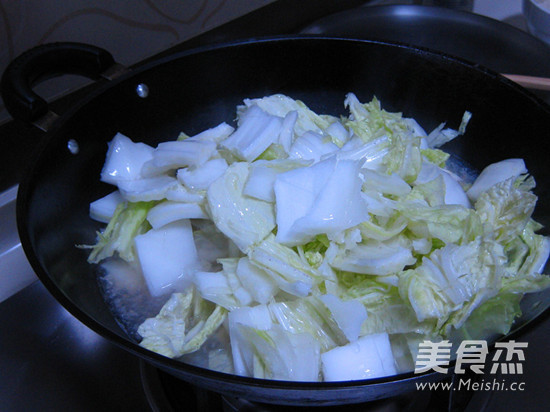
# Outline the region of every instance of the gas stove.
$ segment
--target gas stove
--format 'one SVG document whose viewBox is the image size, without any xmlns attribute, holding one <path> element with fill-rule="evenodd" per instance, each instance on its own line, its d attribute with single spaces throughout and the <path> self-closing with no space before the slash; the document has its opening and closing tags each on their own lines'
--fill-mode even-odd
<svg viewBox="0 0 550 412">
<path fill-rule="evenodd" d="M 25 160 L 40 134 L 13 121 L 0 126 L 0 150 L 4 159 L 0 185 L 0 217 L 1 227 L 0 250 L 0 363 L 0 410 L 30 410 L 132 410 L 136 411 L 215 410 L 231 411 L 246 410 L 275 411 L 292 408 L 250 403 L 246 400 L 228 398 L 188 385 L 156 369 L 99 336 L 82 324 L 61 307 L 38 280 L 23 254 L 17 235 L 15 220 L 15 201 L 17 184 L 24 172 Z M 546 344 L 550 338 L 550 319 L 543 319 L 521 336 L 521 340 L 530 343 L 525 351 L 524 374 L 511 378 L 524 383 L 522 391 L 477 391 L 464 398 L 436 392 L 410 394 L 392 399 L 331 409 L 355 411 L 482 410 L 490 411 L 524 409 L 531 411 L 544 410 L 550 359 Z M 164 51 L 155 57 L 214 42 L 268 35 L 299 33 L 330 15 L 354 8 L 397 3 L 423 3 L 416 1 L 303 1 L 299 2 L 279 0 Z M 499 1 L 472 1 L 470 11 L 502 21 L 512 26 L 514 30 L 525 29 L 519 0 Z M 61 112 L 87 91 L 86 87 L 52 103 Z"/>
</svg>

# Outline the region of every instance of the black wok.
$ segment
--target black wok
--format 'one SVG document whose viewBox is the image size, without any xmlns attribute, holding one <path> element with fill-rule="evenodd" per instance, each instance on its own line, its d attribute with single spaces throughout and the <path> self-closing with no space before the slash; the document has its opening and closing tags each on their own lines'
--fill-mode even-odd
<svg viewBox="0 0 550 412">
<path fill-rule="evenodd" d="M 512 157 L 522 157 L 538 183 L 536 192 L 540 198 L 535 218 L 546 226 L 550 226 L 550 170 L 547 159 L 548 139 L 550 135 L 550 108 L 528 92 L 497 74 L 481 67 L 449 56 L 394 43 L 322 38 L 303 37 L 255 40 L 210 47 L 179 54 L 130 70 L 120 70 L 106 51 L 77 44 L 56 44 L 32 50 L 19 58 L 6 71 L 2 80 L 2 92 L 8 110 L 17 120 L 35 124 L 48 131 L 37 146 L 31 167 L 20 186 L 17 203 L 17 220 L 21 241 L 28 258 L 39 278 L 64 307 L 86 325 L 109 340 L 176 377 L 214 391 L 251 400 L 283 404 L 310 405 L 354 403 L 383 398 L 415 390 L 415 382 L 439 380 L 447 376 L 439 373 L 406 374 L 380 379 L 334 383 L 293 383 L 244 378 L 203 369 L 172 360 L 145 350 L 128 337 L 113 317 L 100 292 L 93 268 L 86 261 L 88 251 L 76 248 L 74 244 L 93 244 L 99 226 L 88 217 L 89 203 L 113 190 L 98 180 L 109 140 L 118 132 L 153 145 L 174 138 L 182 131 L 191 135 L 224 121 L 231 122 L 235 116 L 234 109 L 244 98 L 283 93 L 302 100 L 318 113 L 344 114 L 343 97 L 352 90 L 363 102 L 377 95 L 386 110 L 401 111 L 430 130 L 445 120 L 450 127 L 457 127 L 465 110 L 474 113 L 465 135 L 445 148 L 477 170 L 492 162 Z M 48 105 L 32 92 L 30 86 L 46 77 L 69 72 L 100 79 L 86 100 L 57 117 L 48 111 Z M 515 331 L 542 313 L 550 304 L 548 293 L 527 296 L 524 315 L 514 326 Z M 148 87 L 148 95 L 135 93 L 141 83 Z"/>
</svg>

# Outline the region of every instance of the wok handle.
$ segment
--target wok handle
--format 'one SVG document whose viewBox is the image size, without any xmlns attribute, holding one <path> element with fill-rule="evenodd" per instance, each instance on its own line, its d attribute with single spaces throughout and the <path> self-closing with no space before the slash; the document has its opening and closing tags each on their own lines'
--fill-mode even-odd
<svg viewBox="0 0 550 412">
<path fill-rule="evenodd" d="M 0 88 L 5 105 L 7 110 L 13 118 L 28 123 L 33 123 L 50 113 L 47 102 L 32 90 L 35 85 L 50 78 L 66 74 L 75 74 L 84 76 L 94 80 L 99 79 L 106 70 L 115 65 L 115 61 L 109 52 L 101 48 L 87 44 L 71 42 L 61 42 L 41 45 L 35 47 L 25 52 L 13 60 L 4 71 L 1 81 Z"/>
</svg>

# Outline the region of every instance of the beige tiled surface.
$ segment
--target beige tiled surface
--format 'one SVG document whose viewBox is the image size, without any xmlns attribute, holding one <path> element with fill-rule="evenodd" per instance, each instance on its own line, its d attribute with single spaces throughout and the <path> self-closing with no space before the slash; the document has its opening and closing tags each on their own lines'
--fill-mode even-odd
<svg viewBox="0 0 550 412">
<path fill-rule="evenodd" d="M 118 62 L 128 66 L 167 48 L 265 5 L 274 0 L 94 0 L 0 0 L 0 74 L 11 60 L 22 52 L 36 45 L 56 41 L 73 41 L 90 43 L 109 50 Z M 62 90 L 54 88 L 45 91 L 54 96 L 43 96 L 49 98 L 68 92 L 71 86 Z M 9 118 L 0 100 L 0 124 Z M 71 87 L 77 87 L 78 81 Z"/>
</svg>

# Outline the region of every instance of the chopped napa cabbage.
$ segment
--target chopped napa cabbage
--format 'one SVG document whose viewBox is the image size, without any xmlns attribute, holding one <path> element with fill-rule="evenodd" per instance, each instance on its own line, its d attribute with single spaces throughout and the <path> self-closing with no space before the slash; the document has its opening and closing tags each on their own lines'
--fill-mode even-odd
<svg viewBox="0 0 550 412">
<path fill-rule="evenodd" d="M 368 218 L 367 206 L 361 196 L 361 181 L 358 174 L 359 163 L 347 160 L 339 160 L 332 157 L 326 160 L 305 168 L 295 169 L 277 176 L 274 188 L 276 200 L 277 232 L 277 241 L 289 245 L 294 245 L 306 242 L 319 234 L 328 234 L 342 231 L 358 224 Z"/>
<path fill-rule="evenodd" d="M 521 272 L 507 277 L 502 277 L 502 286 L 496 295 L 470 310 L 465 314 L 459 312 L 451 317 L 450 322 L 454 321 L 453 326 L 457 329 L 456 334 L 464 339 L 492 339 L 509 332 L 515 319 L 523 314 L 520 305 L 520 301 L 524 294 L 536 292 L 550 288 L 550 277 L 547 275 L 541 275 L 536 272 Z M 460 322 L 456 322 L 455 318 L 459 317 Z"/>
<path fill-rule="evenodd" d="M 421 149 L 421 153 L 423 157 L 431 163 L 439 167 L 445 167 L 446 161 L 450 158 L 449 154 L 441 150 L 437 149 Z"/>
<path fill-rule="evenodd" d="M 522 236 L 518 236 L 507 243 L 504 247 L 504 252 L 507 258 L 507 272 L 514 273 L 518 273 L 520 269 L 526 260 L 529 253 L 529 247 L 526 242 L 522 239 Z M 539 235 L 536 235 L 538 237 L 545 238 Z M 524 234 L 527 230 L 527 227 L 524 232 Z M 532 269 L 530 272 L 534 272 Z"/>
<path fill-rule="evenodd" d="M 410 371 L 415 369 L 415 363 L 418 353 L 418 345 L 421 341 L 418 337 L 422 336 L 415 333 L 408 333 L 406 334 L 399 334 L 389 335 L 390 343 L 394 360 L 394 364 L 398 372 Z"/>
<path fill-rule="evenodd" d="M 360 335 L 365 335 L 385 332 L 392 334 L 415 332 L 420 334 L 429 336 L 433 333 L 435 326 L 434 322 L 430 321 L 419 322 L 413 309 L 410 304 L 401 298 L 397 287 L 383 283 L 380 278 L 347 272 L 340 272 L 338 276 L 342 289 L 341 293 L 344 299 L 356 299 L 364 305 L 367 310 L 367 319 L 363 322 Z"/>
<path fill-rule="evenodd" d="M 269 330 L 274 324 L 268 309 L 266 305 L 253 306 L 238 308 L 228 313 L 228 326 L 231 344 L 231 349 L 234 368 L 234 372 L 239 375 L 250 376 L 253 372 L 253 354 L 250 345 L 246 339 L 241 339 L 241 335 L 238 334 L 237 326 L 241 325 L 259 331 Z"/>
<path fill-rule="evenodd" d="M 363 240 L 362 236 L 361 231 L 358 227 L 354 227 L 338 233 L 329 234 L 325 237 L 331 242 L 328 244 L 329 249 L 332 246 L 337 246 L 346 250 L 352 249 L 359 243 Z M 318 236 L 317 239 L 325 239 L 321 236 Z"/>
<path fill-rule="evenodd" d="M 193 234 L 194 239 L 200 264 L 201 270 L 213 272 L 219 270 L 221 267 L 217 260 L 230 257 L 239 257 L 241 253 L 233 242 L 217 229 L 213 222 L 207 219 L 192 220 Z"/>
<path fill-rule="evenodd" d="M 363 239 L 368 239 L 382 241 L 386 241 L 399 235 L 407 226 L 406 219 L 398 213 L 395 213 L 386 219 L 378 219 L 375 215 L 368 221 L 362 222 L 359 226 L 360 233 Z M 413 245 L 412 244 L 414 250 L 414 243 Z"/>
<path fill-rule="evenodd" d="M 188 361 L 232 373 L 260 378 L 302 381 L 368 379 L 413 369 L 419 341 L 428 340 L 492 339 L 509 332 L 521 312 L 522 295 L 550 288 L 550 277 L 544 274 L 550 253 L 550 237 L 536 233 L 543 227 L 534 220 L 535 184 L 522 159 L 510 159 L 488 166 L 470 186 L 452 171 L 458 170 L 441 146 L 464 133 L 471 115 L 466 111 L 458 130 L 446 128 L 444 123 L 428 134 L 414 119 L 384 110 L 376 98 L 364 104 L 351 92 L 345 98 L 346 117 L 316 113 L 302 102 L 281 94 L 246 100 L 237 108 L 236 127 L 223 123 L 191 137 L 182 132 L 177 140 L 159 144 L 155 149 L 118 134 L 110 144 L 101 179 L 118 187 L 117 194 L 91 204 L 91 215 L 107 223 L 88 259 L 96 263 L 115 255 L 129 262 L 154 295 L 165 294 L 166 303 L 157 317 L 146 320 L 139 329 L 144 347 L 173 358 L 196 351 Z"/>
<path fill-rule="evenodd" d="M 350 139 L 351 135 L 350 131 L 339 121 L 335 121 L 327 127 L 325 131 L 330 137 L 333 143 L 340 148 Z"/>
<path fill-rule="evenodd" d="M 445 128 L 445 123 L 440 124 L 437 128 L 432 131 L 426 138 L 427 143 L 430 148 L 437 148 L 465 133 L 467 125 L 471 119 L 472 115 L 469 111 L 465 111 L 461 120 L 458 130 L 451 129 L 449 128 Z"/>
<path fill-rule="evenodd" d="M 227 312 L 222 308 L 201 300 L 192 289 L 188 289 L 185 293 L 173 293 L 156 317 L 147 319 L 138 327 L 138 333 L 142 338 L 140 346 L 171 358 L 176 358 L 199 349 L 209 336 L 213 334 L 225 320 Z"/>
<path fill-rule="evenodd" d="M 281 132 L 283 124 L 283 119 L 277 116 L 270 115 L 264 111 L 257 105 L 252 105 L 240 118 L 240 123 L 236 131 L 221 143 L 222 146 L 232 152 L 239 158 L 250 162 L 254 160 L 272 144 L 277 141 Z"/>
<path fill-rule="evenodd" d="M 298 137 L 308 131 L 319 133 L 326 129 L 336 118 L 319 115 L 307 107 L 302 101 L 293 99 L 288 96 L 277 94 L 256 99 L 244 99 L 244 106 L 239 106 L 238 111 L 239 117 L 246 112 L 246 108 L 256 105 L 271 115 L 284 118 L 288 114 L 293 111 L 297 113 L 297 118 L 294 125 L 294 132 Z"/>
<path fill-rule="evenodd" d="M 429 319 L 437 320 L 439 328 L 445 325 L 459 327 L 467 315 L 483 302 L 497 294 L 502 284 L 503 265 L 506 260 L 503 249 L 497 242 L 476 240 L 461 246 L 453 244 L 448 245 L 433 252 L 430 257 L 423 257 L 421 265 L 414 269 L 406 270 L 399 278 L 399 291 L 402 298 L 411 304 L 420 322 Z M 458 311 L 461 316 L 456 316 L 450 323 L 448 319 Z"/>
<path fill-rule="evenodd" d="M 521 265 L 517 273 L 522 274 L 543 273 L 550 254 L 550 238 L 546 236 L 536 234 L 531 220 L 526 226 L 520 237 L 522 242 L 526 247 L 526 252 L 522 257 Z"/>
<path fill-rule="evenodd" d="M 352 137 L 336 154 L 337 158 L 343 160 L 352 160 L 361 161 L 362 168 L 381 172 L 385 172 L 384 160 L 390 149 L 389 148 L 390 142 L 388 136 L 384 135 L 381 137 L 366 143 L 357 137 Z"/>
<path fill-rule="evenodd" d="M 399 209 L 402 214 L 408 221 L 407 229 L 417 238 L 426 238 L 432 240 L 439 240 L 446 244 L 452 243 L 459 244 L 473 240 L 477 236 L 481 235 L 483 231 L 483 226 L 479 217 L 474 210 L 458 205 L 445 205 L 430 207 L 413 203 L 403 203 L 398 205 Z"/>
<path fill-rule="evenodd" d="M 384 165 L 385 163 L 387 173 L 395 173 L 402 177 L 405 181 L 410 182 L 415 180 L 420 170 L 422 162 L 422 157 L 420 151 L 420 139 L 416 137 L 411 138 L 412 134 L 405 136 L 398 134 L 391 137 L 392 144 L 390 151 L 384 158 Z"/>
<path fill-rule="evenodd" d="M 411 187 L 400 177 L 396 174 L 387 175 L 371 170 L 365 169 L 360 172 L 362 175 L 364 180 L 363 187 L 367 190 L 372 190 L 380 193 L 398 196 L 405 196 L 411 191 Z"/>
<path fill-rule="evenodd" d="M 298 118 L 298 113 L 295 109 L 287 113 L 284 117 L 281 129 L 278 140 L 278 144 L 280 145 L 287 155 L 290 153 L 290 149 L 294 141 L 295 135 L 294 129 Z"/>
<path fill-rule="evenodd" d="M 184 203 L 168 201 L 164 201 L 151 208 L 147 215 L 147 219 L 153 228 L 156 229 L 160 228 L 165 225 L 183 219 L 206 219 L 207 217 L 199 204 L 195 203 Z"/>
<path fill-rule="evenodd" d="M 197 289 L 203 298 L 227 309 L 232 310 L 241 306 L 245 306 L 251 302 L 250 296 L 242 301 L 238 299 L 231 287 L 227 274 L 222 271 L 218 272 L 203 272 L 199 271 L 195 273 L 194 279 L 194 283 Z"/>
<path fill-rule="evenodd" d="M 358 300 L 353 300 L 341 301 L 338 297 L 331 294 L 327 294 L 319 297 L 323 304 L 328 308 L 336 322 L 350 343 L 358 339 L 363 322 L 367 319 L 367 313 L 365 308 Z"/>
<path fill-rule="evenodd" d="M 475 202 L 481 194 L 489 189 L 496 184 L 507 180 L 511 178 L 516 178 L 523 174 L 528 173 L 523 159 L 507 159 L 490 165 L 485 168 L 476 179 L 470 188 L 468 189 L 467 194 L 472 201 Z"/>
<path fill-rule="evenodd" d="M 319 270 L 320 273 L 328 279 L 334 278 L 332 272 L 332 268 L 327 264 L 329 259 L 326 259 L 326 253 L 331 244 L 331 242 L 326 235 L 318 235 L 311 241 L 305 244 L 296 246 L 296 250 L 301 258 L 306 260 L 311 267 Z"/>
<path fill-rule="evenodd" d="M 266 272 L 259 267 L 251 263 L 249 257 L 244 257 L 239 259 L 236 269 L 236 274 L 241 283 L 251 296 L 253 300 L 261 304 L 265 304 L 271 301 L 277 293 L 279 289 L 274 279 Z"/>
<path fill-rule="evenodd" d="M 213 159 L 206 162 L 199 167 L 191 168 L 182 168 L 177 171 L 177 178 L 180 183 L 193 190 L 207 190 L 210 184 L 223 175 L 228 166 L 227 162 L 223 158 Z"/>
<path fill-rule="evenodd" d="M 260 160 L 256 161 L 250 165 L 249 174 L 243 190 L 243 194 L 254 198 L 268 202 L 274 202 L 275 198 L 274 187 L 275 181 L 278 175 L 287 171 L 310 165 L 311 162 L 298 159 L 278 159 L 276 160 Z"/>
<path fill-rule="evenodd" d="M 292 295 L 299 296 L 307 296 L 314 285 L 322 280 L 322 276 L 320 272 L 310 266 L 307 260 L 301 258 L 299 254 L 292 249 L 277 242 L 272 234 L 260 243 L 252 247 L 248 254 L 251 263 L 261 269 L 272 278 L 279 288 Z"/>
<path fill-rule="evenodd" d="M 439 177 L 441 173 L 442 168 L 436 165 L 429 161 L 423 160 L 421 167 L 416 179 L 413 183 L 413 185 L 424 184 L 429 182 Z"/>
<path fill-rule="evenodd" d="M 413 255 L 410 247 L 404 245 L 397 238 L 384 242 L 372 240 L 366 241 L 349 250 L 342 254 L 337 255 L 331 263 L 334 268 L 345 271 L 357 273 L 384 276 L 393 274 L 402 271 L 406 266 L 414 264 L 416 260 Z"/>
<path fill-rule="evenodd" d="M 352 92 L 346 96 L 345 104 L 349 109 L 351 113 L 349 120 L 345 124 L 366 143 L 375 141 L 382 138 L 386 138 L 388 143 L 387 151 L 382 159 L 383 170 L 388 173 L 396 173 L 408 182 L 413 181 L 416 177 L 421 167 L 420 137 L 415 134 L 415 130 L 407 120 L 402 117 L 401 113 L 391 113 L 382 109 L 379 101 L 375 97 L 370 103 L 362 104 Z"/>
<path fill-rule="evenodd" d="M 282 160 L 288 158 L 288 154 L 281 145 L 277 143 L 273 143 L 263 152 L 257 158 L 257 160 Z"/>
<path fill-rule="evenodd" d="M 443 170 L 441 174 L 443 178 L 445 186 L 445 204 L 450 204 L 461 205 L 470 209 L 472 206 L 462 186 L 459 182 L 457 177 L 447 171 Z"/>
<path fill-rule="evenodd" d="M 194 140 L 191 138 L 181 141 L 161 142 L 154 151 L 151 159 L 143 165 L 141 173 L 145 177 L 153 177 L 169 171 L 189 166 L 200 166 L 208 160 L 216 150 L 216 143 L 210 141 Z"/>
<path fill-rule="evenodd" d="M 323 376 L 325 381 L 344 381 L 376 378 L 393 375 L 397 373 L 388 333 L 367 335 L 356 341 L 340 347 L 335 348 L 321 355 Z"/>
<path fill-rule="evenodd" d="M 382 218 L 389 218 L 394 215 L 398 208 L 398 203 L 397 201 L 378 192 L 370 190 L 363 190 L 361 194 L 362 199 L 367 204 L 367 209 L 371 215 Z"/>
<path fill-rule="evenodd" d="M 344 105 L 350 110 L 350 117 L 343 124 L 351 129 L 355 135 L 361 138 L 364 142 L 368 142 L 383 136 L 400 131 L 410 130 L 408 123 L 403 120 L 400 113 L 391 113 L 382 109 L 379 101 L 375 97 L 370 103 L 362 104 L 354 93 L 347 93 Z"/>
<path fill-rule="evenodd" d="M 166 188 L 164 194 L 164 198 L 169 201 L 179 202 L 186 203 L 195 203 L 199 204 L 205 201 L 205 193 L 200 191 L 199 192 L 191 190 L 180 184 L 175 184 Z"/>
<path fill-rule="evenodd" d="M 275 325 L 279 326 L 284 330 L 294 334 L 306 333 L 312 336 L 323 352 L 357 339 L 362 324 L 367 317 L 364 308 L 359 309 L 360 302 L 354 301 L 348 301 L 344 302 L 334 296 L 330 299 L 326 299 L 327 294 L 322 297 L 311 296 L 303 299 L 274 302 L 263 305 L 237 308 L 229 313 L 229 324 L 230 330 L 234 323 L 239 323 L 262 330 L 269 330 Z M 235 357 L 235 362 L 239 364 L 239 359 Z M 349 315 L 349 319 L 344 318 Z"/>
<path fill-rule="evenodd" d="M 251 246 L 265 238 L 275 228 L 275 218 L 272 204 L 243 195 L 243 189 L 249 173 L 247 162 L 239 162 L 231 165 L 222 176 L 210 185 L 206 195 L 210 214 L 212 219 L 218 228 L 222 232 L 229 238 L 245 253 L 249 250 Z"/>
<path fill-rule="evenodd" d="M 133 203 L 129 202 L 119 203 L 112 218 L 103 232 L 98 232 L 98 241 L 92 248 L 91 252 L 88 258 L 88 262 L 93 263 L 98 263 L 103 260 L 116 254 L 121 258 L 127 261 L 133 261 L 135 258 L 134 237 L 146 232 L 151 228 L 150 224 L 146 221 L 148 211 L 155 205 L 155 202 L 141 202 Z"/>
<path fill-rule="evenodd" d="M 253 297 L 243 285 L 236 273 L 238 265 L 239 258 L 224 258 L 217 260 L 221 263 L 223 270 L 215 273 L 198 271 L 200 272 L 195 273 L 194 281 L 195 285 L 203 298 L 213 302 L 229 310 L 233 310 L 239 307 L 250 305 L 253 301 Z"/>
<path fill-rule="evenodd" d="M 491 298 L 474 309 L 462 325 L 454 334 L 457 338 L 465 340 L 492 339 L 505 334 L 509 333 L 514 320 L 521 315 L 520 302 L 523 294 L 513 293 L 502 293 Z"/>
<path fill-rule="evenodd" d="M 237 374 L 265 379 L 293 381 L 318 381 L 320 377 L 320 350 L 319 345 L 312 336 L 306 333 L 291 333 L 276 325 L 268 330 L 259 330 L 240 324 L 235 324 L 231 342 L 232 346 L 238 350 L 243 361 L 244 370 L 236 370 Z"/>
<path fill-rule="evenodd" d="M 522 233 L 527 224 L 529 223 L 538 197 L 531 190 L 535 183 L 530 179 L 524 180 L 513 177 L 496 184 L 480 195 L 475 204 L 475 208 L 485 225 L 485 229 L 491 231 L 502 244 L 506 244 L 514 238 Z"/>
<path fill-rule="evenodd" d="M 468 111 L 465 111 L 461 120 L 461 122 L 458 129 L 458 133 L 461 135 L 465 133 L 467 126 L 472 117 L 472 113 Z"/>
<path fill-rule="evenodd" d="M 143 143 L 134 143 L 131 139 L 120 133 L 117 133 L 114 138 L 110 141 L 105 163 L 101 173 L 101 180 L 107 183 L 117 185 L 120 181 L 135 180 L 142 178 L 141 172 L 143 165 L 152 159 L 154 149 L 150 146 Z"/>
<path fill-rule="evenodd" d="M 329 309 L 318 297 L 309 297 L 301 300 L 274 303 L 267 306 L 271 316 L 275 323 L 279 325 L 284 329 L 292 333 L 306 333 L 312 336 L 319 345 L 322 353 L 337 346 L 342 345 L 349 341 Z"/>
<path fill-rule="evenodd" d="M 414 183 L 416 190 L 422 190 L 425 198 L 431 206 L 444 204 L 453 205 L 460 205 L 468 208 L 472 207 L 468 197 L 458 177 L 444 169 L 428 162 L 423 162 L 421 169 Z"/>
<path fill-rule="evenodd" d="M 550 278 L 548 275 L 544 275 L 534 272 L 535 273 L 523 274 L 519 274 L 516 276 L 503 278 L 500 293 L 509 292 L 519 294 L 532 293 L 540 291 L 550 287 Z"/>
<path fill-rule="evenodd" d="M 326 156 L 336 152 L 340 148 L 331 141 L 326 139 L 320 134 L 313 132 L 306 132 L 295 140 L 289 150 L 289 157 L 295 159 L 311 160 L 315 162 L 318 162 Z"/>
<path fill-rule="evenodd" d="M 159 176 L 129 181 L 119 181 L 118 186 L 119 190 L 123 198 L 131 202 L 149 201 L 156 200 L 161 200 L 167 198 L 169 192 L 177 190 L 180 185 L 174 177 L 163 175 Z"/>
<path fill-rule="evenodd" d="M 203 131 L 191 137 L 190 137 L 184 133 L 181 133 L 177 140 L 180 141 L 190 139 L 193 141 L 207 141 L 216 143 L 219 143 L 225 139 L 234 132 L 235 128 L 231 126 L 224 122 L 222 122 L 217 126 Z"/>
<path fill-rule="evenodd" d="M 136 253 L 145 281 L 152 296 L 158 296 L 172 291 L 176 288 L 180 290 L 191 283 L 193 273 L 199 268 L 199 264 L 190 221 L 187 219 L 172 222 L 157 229 L 152 229 L 145 233 L 135 236 L 134 240 Z"/>
<path fill-rule="evenodd" d="M 108 223 L 112 218 L 118 205 L 124 202 L 124 198 L 122 196 L 119 191 L 115 191 L 103 197 L 90 203 L 90 217 L 95 220 L 104 223 Z"/>
<path fill-rule="evenodd" d="M 423 206 L 438 207 L 445 204 L 446 190 L 445 180 L 440 173 L 436 178 L 427 182 L 416 184 L 408 195 L 403 200 L 405 203 L 410 201 L 412 203 L 416 205 Z"/>
</svg>

